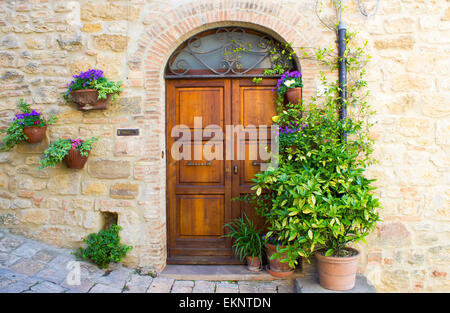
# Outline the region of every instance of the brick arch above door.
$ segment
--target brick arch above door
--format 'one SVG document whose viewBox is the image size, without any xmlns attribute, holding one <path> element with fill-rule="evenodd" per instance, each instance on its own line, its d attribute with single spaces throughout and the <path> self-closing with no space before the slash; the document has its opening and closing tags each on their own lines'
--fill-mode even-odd
<svg viewBox="0 0 450 313">
<path fill-rule="evenodd" d="M 154 15 L 137 41 L 135 51 L 128 59 L 131 77 L 134 73 L 139 73 L 136 78 L 130 77 L 130 80 L 139 80 L 133 85 L 143 87 L 144 97 L 144 115 L 141 124 L 147 139 L 143 142 L 143 149 L 146 153 L 146 157 L 134 169 L 147 183 L 143 199 L 147 207 L 144 214 L 146 234 L 141 238 L 146 242 L 141 245 L 145 252 L 140 253 L 139 262 L 141 266 L 150 266 L 160 271 L 165 267 L 167 255 L 166 208 L 166 157 L 160 158 L 165 151 L 165 87 L 164 74 L 167 62 L 172 53 L 186 40 L 198 33 L 213 28 L 227 26 L 239 26 L 262 32 L 282 42 L 291 42 L 294 49 L 305 46 L 314 46 L 306 30 L 314 27 L 308 23 L 312 19 L 289 9 L 289 6 L 280 7 L 278 2 L 264 1 L 264 5 L 258 5 L 253 2 L 254 7 L 245 9 L 245 4 L 252 1 L 232 1 L 217 0 L 215 1 L 191 1 L 168 10 Z M 305 33 L 298 32 L 298 28 L 305 28 Z M 146 214 L 152 218 L 145 218 Z"/>
</svg>

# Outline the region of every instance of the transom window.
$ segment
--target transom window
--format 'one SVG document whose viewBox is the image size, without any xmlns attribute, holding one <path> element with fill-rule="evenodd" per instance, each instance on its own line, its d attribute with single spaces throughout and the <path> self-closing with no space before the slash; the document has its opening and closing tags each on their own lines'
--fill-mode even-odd
<svg viewBox="0 0 450 313">
<path fill-rule="evenodd" d="M 237 27 L 225 27 L 212 29 L 196 35 L 186 41 L 174 52 L 170 58 L 166 68 L 166 78 L 211 77 L 243 77 L 248 76 L 252 77 L 263 76 L 265 70 L 274 68 L 281 65 L 287 70 L 292 70 L 296 69 L 295 63 L 284 54 L 280 53 L 285 45 L 265 34 L 249 29 Z M 275 74 L 270 76 L 280 76 Z"/>
</svg>

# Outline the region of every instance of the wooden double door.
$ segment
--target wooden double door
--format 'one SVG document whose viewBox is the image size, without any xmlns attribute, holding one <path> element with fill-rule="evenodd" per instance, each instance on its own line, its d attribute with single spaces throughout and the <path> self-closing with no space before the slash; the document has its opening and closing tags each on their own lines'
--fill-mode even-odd
<svg viewBox="0 0 450 313">
<path fill-rule="evenodd" d="M 231 130 L 227 125 L 248 127 L 250 125 L 272 125 L 271 119 L 276 113 L 276 94 L 273 90 L 276 83 L 276 79 L 265 79 L 257 85 L 250 79 L 233 79 L 179 79 L 166 81 L 167 90 L 167 207 L 168 263 L 187 264 L 236 264 L 241 263 L 233 253 L 231 239 L 222 237 L 226 231 L 223 225 L 240 216 L 244 213 L 256 222 L 259 227 L 263 227 L 263 220 L 256 215 L 253 207 L 241 201 L 231 199 L 251 192 L 252 180 L 260 168 L 261 155 L 249 155 L 258 144 L 258 140 L 249 135 L 240 140 L 234 136 L 234 143 L 230 143 Z M 182 129 L 190 135 L 171 131 L 177 125 L 184 125 Z M 223 135 L 219 136 L 208 129 L 222 129 Z M 245 151 L 245 159 L 237 155 L 237 151 Z M 189 155 L 191 159 L 181 159 L 180 155 Z M 234 153 L 229 152 L 232 144 Z M 215 159 L 211 159 L 211 155 L 215 155 Z"/>
</svg>

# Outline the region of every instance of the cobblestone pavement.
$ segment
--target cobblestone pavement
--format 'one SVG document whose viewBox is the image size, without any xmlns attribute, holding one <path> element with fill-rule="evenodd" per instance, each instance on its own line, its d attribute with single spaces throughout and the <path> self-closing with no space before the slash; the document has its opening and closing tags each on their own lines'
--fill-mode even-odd
<svg viewBox="0 0 450 313">
<path fill-rule="evenodd" d="M 195 280 L 177 280 L 161 276 L 153 277 L 149 275 L 141 275 L 134 270 L 118 264 L 113 265 L 109 271 L 100 270 L 95 265 L 85 261 L 75 262 L 76 258 L 71 254 L 72 250 L 59 248 L 19 236 L 13 235 L 4 230 L 0 230 L 0 293 L 151 293 L 260 293 L 289 293 L 294 292 L 294 280 L 256 281 L 217 281 Z"/>
</svg>

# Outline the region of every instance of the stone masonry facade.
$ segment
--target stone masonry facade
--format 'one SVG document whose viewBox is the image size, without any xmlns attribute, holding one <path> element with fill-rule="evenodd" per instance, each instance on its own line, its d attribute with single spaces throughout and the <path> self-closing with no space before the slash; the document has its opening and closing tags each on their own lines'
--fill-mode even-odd
<svg viewBox="0 0 450 313">
<path fill-rule="evenodd" d="M 2 0 L 0 4 L 0 127 L 7 127 L 17 109 L 18 98 L 23 98 L 46 115 L 58 115 L 59 121 L 48 129 L 46 139 L 40 144 L 21 144 L 10 152 L 0 154 L 0 228 L 54 245 L 71 248 L 80 246 L 82 237 L 101 229 L 108 213 L 115 214 L 122 231 L 123 242 L 134 247 L 123 263 L 132 267 L 161 271 L 166 263 L 165 81 L 164 70 L 168 58 L 182 42 L 201 31 L 218 26 L 242 26 L 262 31 L 280 40 L 293 43 L 294 48 L 333 46 L 336 39 L 334 33 L 322 25 L 314 12 L 315 0 L 87 0 L 67 1 L 45 0 Z M 383 220 L 369 237 L 367 245 L 358 245 L 363 253 L 359 271 L 368 277 L 379 291 L 450 291 L 450 106 L 448 101 L 450 93 L 450 8 L 447 0 L 398 0 L 382 1 L 377 15 L 368 19 L 360 14 L 356 1 L 345 0 L 344 20 L 349 30 L 359 32 L 359 41 L 368 40 L 368 51 L 372 58 L 368 71 L 371 106 L 377 111 L 371 136 L 376 139 L 375 152 L 378 163 L 370 169 L 369 176 L 377 179 L 378 193 L 384 208 L 380 211 Z M 124 90 L 119 99 L 104 111 L 81 112 L 60 97 L 72 76 L 90 68 L 101 68 L 109 79 L 124 81 Z M 84 137 L 101 136 L 83 170 L 70 170 L 64 166 L 38 171 L 37 164 L 48 143 L 60 137 Z M 306 98 L 315 93 L 320 83 L 317 64 L 305 59 L 299 61 L 303 73 Z M 117 128 L 140 128 L 139 137 L 118 137 L 116 133 Z M 325 7 L 321 17 L 333 16 L 330 8 Z"/>
</svg>

